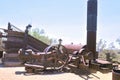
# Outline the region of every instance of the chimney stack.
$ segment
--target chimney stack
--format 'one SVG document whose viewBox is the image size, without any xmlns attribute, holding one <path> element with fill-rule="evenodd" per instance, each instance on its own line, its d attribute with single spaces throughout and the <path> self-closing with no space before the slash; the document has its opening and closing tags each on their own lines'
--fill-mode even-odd
<svg viewBox="0 0 120 80">
<path fill-rule="evenodd" d="M 93 53 L 92 57 L 94 61 L 95 60 L 97 56 L 96 55 L 96 39 L 97 25 L 97 0 L 88 0 L 87 5 L 87 45 L 88 49 Z"/>
</svg>

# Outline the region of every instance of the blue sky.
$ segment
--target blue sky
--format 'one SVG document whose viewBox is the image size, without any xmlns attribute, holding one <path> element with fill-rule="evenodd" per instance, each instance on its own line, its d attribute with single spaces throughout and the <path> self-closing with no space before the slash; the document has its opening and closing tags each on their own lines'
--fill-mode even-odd
<svg viewBox="0 0 120 80">
<path fill-rule="evenodd" d="M 62 38 L 64 43 L 70 43 L 72 42 L 76 44 L 82 43 L 80 44 L 86 44 L 86 32 L 87 6 L 87 0 L 1 0 L 0 3 L 0 27 L 8 28 L 7 27 L 7 23 L 10 22 L 21 29 L 24 30 L 26 25 L 30 24 L 33 26 L 32 29 L 35 28 L 44 29 L 47 35 L 53 38 Z M 120 37 L 120 26 L 120 4 L 119 6 L 120 0 L 98 0 L 98 22 L 97 37 L 97 41 L 99 41 L 101 39 L 105 40 L 109 43 L 111 42 L 115 42 L 116 39 Z"/>
</svg>

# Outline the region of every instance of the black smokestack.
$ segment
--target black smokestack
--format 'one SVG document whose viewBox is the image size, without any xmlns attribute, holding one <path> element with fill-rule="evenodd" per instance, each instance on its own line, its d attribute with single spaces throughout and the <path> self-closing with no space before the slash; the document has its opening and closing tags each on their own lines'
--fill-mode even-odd
<svg viewBox="0 0 120 80">
<path fill-rule="evenodd" d="M 88 0 L 87 5 L 87 45 L 89 50 L 93 52 L 93 59 L 97 58 L 96 57 L 96 38 L 97 24 L 97 0 Z"/>
</svg>

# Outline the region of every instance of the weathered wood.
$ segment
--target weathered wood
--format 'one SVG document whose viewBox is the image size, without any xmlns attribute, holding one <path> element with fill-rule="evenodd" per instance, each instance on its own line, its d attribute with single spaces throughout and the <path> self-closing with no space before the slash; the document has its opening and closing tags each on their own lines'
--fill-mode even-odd
<svg viewBox="0 0 120 80">
<path fill-rule="evenodd" d="M 19 57 L 17 56 L 18 52 L 19 49 L 24 47 L 25 41 L 24 42 L 25 33 L 24 32 L 20 32 L 9 30 L 7 30 L 6 33 L 8 35 L 3 36 L 7 38 L 6 41 L 2 42 L 6 45 L 4 46 L 5 48 L 5 52 L 6 50 L 7 54 L 5 54 L 3 58 L 3 62 L 4 66 L 19 66 L 24 62 L 20 60 L 20 55 Z M 43 51 L 48 45 L 37 39 L 29 35 L 28 34 L 28 39 L 26 48 L 29 49 L 33 49 L 33 51 L 38 51 L 36 52 L 40 51 Z M 24 56 L 25 60 L 26 58 L 27 57 L 29 56 Z M 14 53 L 16 54 L 11 54 Z"/>
<path fill-rule="evenodd" d="M 96 58 L 97 63 L 102 64 L 113 64 L 111 62 L 103 60 L 97 59 Z"/>
<path fill-rule="evenodd" d="M 17 54 L 19 49 L 21 48 L 14 48 L 10 47 L 12 48 L 7 48 L 5 49 L 6 53 L 12 54 L 10 53 L 16 53 Z"/>
<path fill-rule="evenodd" d="M 8 36 L 11 36 L 22 37 L 24 36 L 24 32 L 20 32 L 14 31 L 9 30 L 8 32 L 7 30 Z"/>
<path fill-rule="evenodd" d="M 30 67 L 34 69 L 43 69 L 45 67 L 43 66 L 34 64 L 30 64 L 26 63 L 25 66 L 26 67 Z"/>
<path fill-rule="evenodd" d="M 31 49 L 35 52 L 39 52 L 40 50 L 37 49 L 30 45 L 27 45 L 27 49 Z"/>
<path fill-rule="evenodd" d="M 24 43 L 20 42 L 16 42 L 15 40 L 15 42 L 9 41 L 4 41 L 5 45 L 6 50 L 7 49 L 12 48 L 22 48 Z"/>
<path fill-rule="evenodd" d="M 28 45 L 30 45 L 40 51 L 43 51 L 48 45 L 41 41 L 35 38 L 30 35 L 28 37 Z"/>
<path fill-rule="evenodd" d="M 4 66 L 9 67 L 22 66 L 22 62 L 20 61 L 17 62 L 13 61 L 6 61 L 2 64 L 4 64 Z"/>
<path fill-rule="evenodd" d="M 23 44 L 24 44 L 23 38 L 24 39 L 24 35 L 26 34 L 22 32 L 17 32 L 17 31 L 8 31 L 8 35 L 7 36 L 8 37 L 7 40 L 8 42 L 5 43 L 7 48 L 9 45 L 12 46 L 12 44 L 14 45 L 14 43 L 12 43 L 12 41 L 15 42 L 16 45 L 15 47 L 17 46 L 17 42 L 20 43 L 20 45 L 22 44 L 23 47 Z M 48 45 L 43 42 L 31 36 L 31 35 L 28 35 L 28 42 L 27 43 L 28 43 L 28 45 L 32 46 L 33 48 L 36 49 L 37 51 L 43 51 Z M 9 42 L 9 41 L 11 41 Z"/>
<path fill-rule="evenodd" d="M 11 53 L 9 54 L 4 54 L 4 57 L 7 58 L 8 57 L 15 58 L 19 56 L 20 55 L 15 53 Z"/>
<path fill-rule="evenodd" d="M 18 54 L 14 53 L 9 53 L 11 54 L 4 54 L 3 62 L 4 66 L 10 67 L 17 66 L 21 66 L 23 62 L 20 60 Z"/>
<path fill-rule="evenodd" d="M 8 40 L 6 41 L 15 42 L 23 42 L 23 38 L 15 37 L 10 37 L 6 39 Z"/>
</svg>

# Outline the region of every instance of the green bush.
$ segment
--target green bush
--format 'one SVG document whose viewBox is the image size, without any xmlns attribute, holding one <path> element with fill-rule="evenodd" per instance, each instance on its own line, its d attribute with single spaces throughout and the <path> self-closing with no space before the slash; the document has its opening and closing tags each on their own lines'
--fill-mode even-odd
<svg viewBox="0 0 120 80">
<path fill-rule="evenodd" d="M 101 59 L 106 60 L 112 62 L 120 62 L 120 54 L 118 54 L 117 50 L 105 50 L 107 49 L 103 50 L 103 51 L 99 53 L 98 57 Z"/>
</svg>

